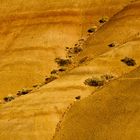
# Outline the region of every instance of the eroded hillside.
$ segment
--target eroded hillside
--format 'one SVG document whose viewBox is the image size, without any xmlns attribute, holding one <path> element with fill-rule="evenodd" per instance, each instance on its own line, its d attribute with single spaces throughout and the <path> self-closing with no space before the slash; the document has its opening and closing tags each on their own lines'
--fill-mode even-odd
<svg viewBox="0 0 140 140">
<path fill-rule="evenodd" d="M 67 0 L 68 1 L 63 0 L 59 1 L 53 0 L 40 0 L 42 1 L 32 0 L 29 1 L 25 0 L 17 0 L 7 1 L 1 0 L 0 2 L 1 6 L 0 11 L 0 50 L 0 81 L 2 81 L 0 84 L 0 97 L 3 97 L 9 94 L 16 94 L 18 89 L 19 90 L 22 88 L 31 88 L 35 84 L 42 82 L 45 78 L 45 76 L 49 75 L 51 71 L 58 67 L 54 61 L 55 58 L 60 57 L 65 58 L 65 47 L 73 47 L 79 39 L 87 37 L 87 30 L 95 25 L 100 26 L 98 21 L 101 17 L 106 16 L 110 17 L 112 16 L 128 4 L 129 0 L 122 0 L 120 1 L 116 0 L 112 2 L 111 0 L 98 0 L 94 1 L 90 0 L 86 1 L 82 0 L 75 1 Z"/>
<path fill-rule="evenodd" d="M 119 140 L 117 139 L 124 140 L 139 140 L 140 138 L 139 134 L 140 126 L 140 105 L 139 92 L 140 88 L 139 84 L 140 80 L 140 66 L 139 68 L 115 81 L 113 81 L 102 89 L 96 92 L 92 95 L 85 99 L 81 101 L 76 103 L 71 107 L 69 111 L 65 116 L 60 126 L 61 129 L 57 132 L 55 137 L 54 140 L 89 140 L 93 139 L 104 140 L 108 139 L 109 140 Z"/>
<path fill-rule="evenodd" d="M 11 27 L 15 32 L 20 32 L 14 41 L 11 35 L 9 35 L 9 40 L 5 40 L 7 35 L 2 40 L 5 46 L 1 51 L 2 56 L 1 63 L 1 79 L 1 86 L 2 93 L 1 97 L 9 93 L 13 93 L 20 88 L 27 87 L 43 81 L 45 76 L 50 73 L 51 70 L 56 68 L 57 66 L 54 60 L 57 57 L 65 57 L 66 53 L 65 48 L 74 46 L 77 41 L 85 36 L 86 40 L 82 47 L 83 49 L 79 54 L 74 56 L 69 70 L 59 75 L 59 78 L 34 90 L 28 94 L 24 96 L 17 97 L 10 102 L 0 104 L 0 139 L 5 140 L 9 139 L 14 140 L 30 140 L 35 139 L 40 140 L 50 140 L 53 138 L 59 140 L 81 140 L 82 138 L 91 139 L 111 139 L 116 137 L 115 128 L 119 128 L 118 135 L 121 140 L 130 139 L 139 139 L 138 131 L 134 132 L 135 128 L 139 131 L 139 126 L 135 126 L 139 116 L 138 103 L 131 102 L 129 107 L 128 103 L 133 93 L 133 88 L 131 88 L 139 79 L 136 70 L 139 71 L 140 63 L 140 25 L 140 2 L 118 1 L 112 1 L 108 0 L 104 1 L 79 1 L 75 2 L 69 1 L 63 1 L 59 3 L 55 1 L 40 6 L 38 2 L 30 1 L 33 5 L 30 10 L 30 5 L 26 4 L 17 10 L 23 14 L 15 14 L 18 7 L 13 7 L 9 10 L 13 15 L 5 12 L 1 21 L 6 29 Z M 102 85 L 94 85 L 90 86 L 84 82 L 91 78 L 99 79 L 103 77 Z M 132 113 L 136 113 L 133 120 L 128 124 L 132 125 L 130 130 L 126 129 L 126 123 L 121 124 L 126 116 L 128 122 Z M 121 118 L 120 125 L 114 124 L 119 118 L 114 119 L 110 125 L 105 125 L 113 118 L 115 113 Z M 98 31 L 88 36 L 87 30 L 96 25 Z M 111 18 L 104 24 L 99 23 L 100 17 L 107 16 Z M 120 113 L 127 105 L 127 110 L 131 109 L 132 112 Z M 123 100 L 123 108 L 117 109 L 117 103 L 121 104 Z M 87 129 L 91 121 L 98 125 L 90 125 L 89 132 Z M 123 99 L 121 87 L 126 97 L 128 100 Z M 139 101 L 137 92 L 134 95 L 135 99 Z M 124 76 L 124 74 L 132 75 L 131 78 Z M 137 83 L 134 90 L 139 91 Z M 105 123 L 103 128 L 101 124 L 102 119 Z M 130 133 L 127 135 L 122 135 L 121 131 L 125 133 Z M 11 42 L 10 46 L 6 43 L 10 40 Z M 110 111 L 104 110 L 104 107 L 108 108 Z M 21 1 L 15 2 L 18 6 Z M 96 107 L 96 98 L 99 99 Z M 96 118 L 96 114 L 102 117 Z M 113 129 L 112 133 L 107 129 Z M 45 13 L 41 11 L 48 9 Z M 7 8 L 2 8 L 3 12 Z M 28 12 L 24 13 L 25 8 Z M 4 24 L 12 25 L 10 27 Z M 24 27 L 22 31 L 17 29 L 20 29 Z M 111 102 L 109 106 L 107 101 Z M 76 125 L 74 130 L 72 126 Z M 118 89 L 112 93 L 114 89 Z M 32 12 L 35 10 L 39 12 Z M 4 33 L 2 30 L 2 37 Z M 134 133 L 135 137 L 132 137 Z M 119 77 L 124 77 L 119 79 Z"/>
</svg>

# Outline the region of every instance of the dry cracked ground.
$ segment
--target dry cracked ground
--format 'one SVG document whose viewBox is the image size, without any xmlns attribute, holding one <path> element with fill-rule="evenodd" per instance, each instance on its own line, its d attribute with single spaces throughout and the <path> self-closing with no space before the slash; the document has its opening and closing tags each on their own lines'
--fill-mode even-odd
<svg viewBox="0 0 140 140">
<path fill-rule="evenodd" d="M 0 0 L 0 140 L 140 140 L 140 48 L 140 0 L 79 0 L 75 1 L 71 0 L 27 0 Z"/>
</svg>

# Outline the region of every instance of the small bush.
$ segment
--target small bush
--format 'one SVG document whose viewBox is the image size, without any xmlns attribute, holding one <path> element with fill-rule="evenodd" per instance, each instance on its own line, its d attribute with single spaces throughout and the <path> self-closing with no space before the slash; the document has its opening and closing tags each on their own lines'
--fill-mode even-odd
<svg viewBox="0 0 140 140">
<path fill-rule="evenodd" d="M 68 57 L 71 57 L 75 54 L 77 54 L 83 50 L 81 46 L 80 48 L 80 45 L 78 45 L 74 47 L 68 50 L 67 49 L 67 53 Z"/>
<path fill-rule="evenodd" d="M 129 66 L 135 66 L 136 64 L 135 60 L 134 60 L 131 58 L 126 57 L 123 59 L 121 59 L 122 62 Z"/>
<path fill-rule="evenodd" d="M 34 88 L 38 87 L 37 83 L 36 85 L 33 85 Z"/>
<path fill-rule="evenodd" d="M 20 96 L 25 95 L 31 92 L 33 90 L 29 89 L 23 89 L 20 91 L 18 91 L 17 95 Z"/>
<path fill-rule="evenodd" d="M 82 51 L 83 49 L 80 47 L 78 46 L 73 48 L 73 53 L 76 54 Z"/>
<path fill-rule="evenodd" d="M 81 96 L 76 96 L 75 98 L 76 100 L 80 100 Z"/>
<path fill-rule="evenodd" d="M 9 102 L 15 99 L 12 95 L 8 95 L 8 96 L 3 98 L 3 99 L 5 102 Z"/>
<path fill-rule="evenodd" d="M 105 85 L 104 84 L 104 80 L 97 78 L 96 78 L 92 77 L 94 78 L 89 78 L 85 80 L 84 84 L 90 86 L 95 86 L 96 87 Z"/>
<path fill-rule="evenodd" d="M 66 68 L 61 68 L 57 71 L 62 72 L 66 71 Z"/>
<path fill-rule="evenodd" d="M 84 42 L 86 40 L 82 39 L 79 39 L 78 42 Z"/>
<path fill-rule="evenodd" d="M 108 21 L 108 17 L 102 17 L 99 21 L 100 23 L 104 23 Z"/>
<path fill-rule="evenodd" d="M 110 47 L 115 47 L 116 45 L 114 42 L 108 45 Z"/>
<path fill-rule="evenodd" d="M 58 70 L 53 70 L 52 69 L 51 74 L 58 74 Z"/>
<path fill-rule="evenodd" d="M 97 27 L 95 26 L 93 27 L 89 29 L 88 28 L 88 33 L 94 33 L 97 29 Z"/>
<path fill-rule="evenodd" d="M 71 64 L 71 61 L 68 59 L 66 59 L 56 58 L 55 61 L 59 66 L 65 66 Z"/>
<path fill-rule="evenodd" d="M 45 80 L 45 84 L 47 84 L 55 80 L 56 79 L 58 78 L 55 76 L 49 76 L 51 77 L 47 77 Z"/>
<path fill-rule="evenodd" d="M 67 57 L 71 58 L 73 56 L 70 55 Z"/>
<path fill-rule="evenodd" d="M 114 76 L 109 74 L 104 74 L 106 75 L 102 75 L 101 78 L 102 79 L 106 81 L 108 81 L 114 78 Z"/>
</svg>

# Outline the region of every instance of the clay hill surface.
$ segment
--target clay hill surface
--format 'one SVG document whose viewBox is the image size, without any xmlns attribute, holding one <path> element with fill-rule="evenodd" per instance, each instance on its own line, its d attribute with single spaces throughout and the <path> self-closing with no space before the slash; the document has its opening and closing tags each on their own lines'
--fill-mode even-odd
<svg viewBox="0 0 140 140">
<path fill-rule="evenodd" d="M 3 97 L 9 94 L 16 94 L 16 92 L 22 88 L 31 88 L 35 84 L 42 82 L 45 78 L 45 76 L 49 75 L 51 70 L 58 68 L 54 60 L 55 58 L 60 57 L 65 58 L 65 47 L 73 47 L 79 39 L 87 37 L 87 30 L 93 26 L 98 25 L 98 21 L 101 17 L 106 16 L 111 17 L 126 6 L 129 2 L 129 0 L 114 1 L 110 0 L 95 0 L 97 1 L 89 0 L 88 1 L 82 0 L 75 1 L 67 0 L 59 0 L 61 1 L 53 0 L 29 0 L 10 0 L 6 1 L 2 0 L 0 2 L 0 54 L 0 81 L 2 81 L 0 84 L 0 97 Z"/>
<path fill-rule="evenodd" d="M 0 17 L 0 58 L 0 95 L 1 99 L 0 110 L 0 140 L 98 140 L 139 140 L 140 126 L 140 104 L 139 92 L 140 60 L 140 1 L 120 0 L 80 0 L 76 1 L 66 0 L 57 1 L 53 0 L 30 1 L 22 0 L 5 1 L 1 0 Z M 70 61 L 69 65 L 62 67 L 54 61 L 59 57 Z M 16 95 L 17 91 L 23 88 L 31 89 L 32 91 L 23 95 Z M 78 43 L 79 53 L 73 53 L 71 57 L 68 57 L 69 53 Z M 62 72 L 49 74 L 56 69 L 61 69 Z M 45 80 L 46 76 L 50 76 Z M 9 94 L 13 95 L 7 96 Z"/>
</svg>

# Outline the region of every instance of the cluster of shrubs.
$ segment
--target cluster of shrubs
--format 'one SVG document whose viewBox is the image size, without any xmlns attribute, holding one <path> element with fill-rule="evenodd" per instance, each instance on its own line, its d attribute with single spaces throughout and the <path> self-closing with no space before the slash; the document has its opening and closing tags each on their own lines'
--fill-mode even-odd
<svg viewBox="0 0 140 140">
<path fill-rule="evenodd" d="M 8 95 L 8 96 L 3 98 L 3 99 L 5 102 L 9 102 L 15 99 L 16 98 L 12 95 Z"/>
<path fill-rule="evenodd" d="M 92 77 L 93 78 L 89 78 L 84 81 L 84 84 L 90 86 L 95 86 L 95 87 L 99 86 L 103 86 L 104 84 L 104 80 L 102 80 L 98 78 Z"/>
<path fill-rule="evenodd" d="M 33 90 L 29 89 L 23 89 L 19 91 L 18 91 L 17 95 L 20 96 L 25 95 L 31 92 Z"/>
<path fill-rule="evenodd" d="M 114 76 L 110 74 L 104 74 L 106 75 L 102 75 L 101 78 L 102 79 L 106 81 L 108 81 L 114 78 Z"/>
<path fill-rule="evenodd" d="M 45 82 L 45 84 L 47 84 L 55 80 L 56 79 L 58 78 L 56 76 L 52 76 L 52 74 L 50 77 L 46 77 Z"/>
<path fill-rule="evenodd" d="M 83 49 L 80 45 L 76 44 L 75 43 L 75 47 L 71 48 L 66 47 L 67 55 L 69 57 L 71 57 L 76 54 L 80 53 Z"/>
<path fill-rule="evenodd" d="M 114 78 L 114 76 L 107 74 L 105 75 L 100 76 L 102 77 L 94 77 L 86 79 L 84 82 L 85 85 L 97 87 L 103 86 L 106 82 Z"/>
<path fill-rule="evenodd" d="M 136 64 L 135 60 L 131 58 L 127 57 L 123 58 L 125 59 L 121 59 L 122 62 L 129 66 L 135 66 Z"/>
<path fill-rule="evenodd" d="M 53 74 L 59 74 L 57 73 L 66 71 L 66 68 L 65 67 L 61 67 L 63 68 L 59 68 L 58 70 L 55 69 L 51 71 L 51 74 L 55 75 Z"/>
<path fill-rule="evenodd" d="M 27 94 L 31 92 L 33 90 L 27 89 L 23 89 L 17 92 L 17 96 L 18 96 L 26 95 Z M 5 102 L 9 102 L 15 99 L 16 97 L 16 96 L 10 95 L 9 95 L 3 98 L 4 103 Z"/>
<path fill-rule="evenodd" d="M 56 58 L 55 61 L 59 66 L 66 66 L 70 64 L 71 64 L 71 60 L 69 59 Z"/>
</svg>

